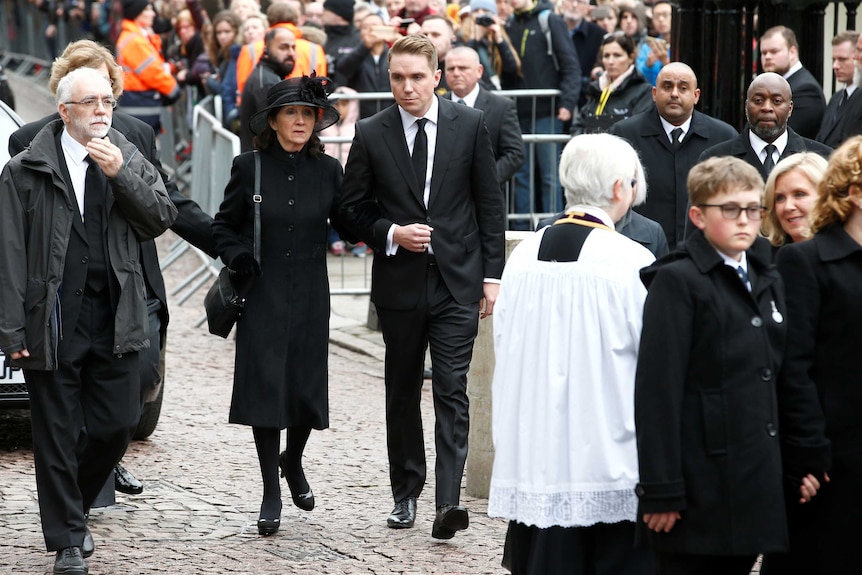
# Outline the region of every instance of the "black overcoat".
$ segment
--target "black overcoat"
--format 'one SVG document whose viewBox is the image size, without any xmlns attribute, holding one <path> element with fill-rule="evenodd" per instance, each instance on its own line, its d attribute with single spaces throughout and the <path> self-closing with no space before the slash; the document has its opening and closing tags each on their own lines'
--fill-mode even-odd
<svg viewBox="0 0 862 575">
<path fill-rule="evenodd" d="M 623 120 L 611 126 L 608 132 L 626 139 L 639 153 L 646 175 L 648 193 L 646 202 L 633 208 L 639 213 L 659 223 L 664 230 L 670 250 L 683 241 L 688 209 L 687 177 L 690 169 L 696 164 L 701 153 L 712 146 L 736 137 L 738 133 L 731 125 L 694 110 L 689 128 L 678 149 L 674 149 L 664 129 L 657 108 L 653 105 L 650 110 Z"/>
<path fill-rule="evenodd" d="M 789 316 L 785 374 L 798 385 L 815 384 L 825 416 L 826 434 L 832 445 L 832 466 L 829 473 L 831 479 L 808 505 L 791 507 L 791 564 L 800 572 L 813 573 L 858 573 L 860 568 L 858 545 L 862 534 L 862 395 L 862 363 L 858 360 L 862 346 L 862 247 L 847 234 L 839 223 L 821 229 L 811 240 L 784 246 L 778 251 L 777 266 L 786 281 Z"/>
<path fill-rule="evenodd" d="M 776 379 L 782 364 L 787 326 L 783 283 L 771 260 L 771 249 L 761 237 L 747 253 L 751 293 L 698 229 L 683 246 L 640 273 L 648 289 L 635 389 L 635 414 L 640 469 L 638 539 L 660 552 L 720 555 L 748 555 L 784 549 L 787 545 L 778 413 L 803 416 L 783 407 L 817 401 L 812 388 L 786 388 Z M 668 534 L 649 531 L 642 520 L 643 513 L 679 511 L 682 517 Z"/>
<path fill-rule="evenodd" d="M 312 157 L 304 150 L 298 153 L 287 153 L 277 143 L 261 153 L 261 274 L 248 295 L 243 313 L 237 324 L 234 384 L 230 415 L 230 422 L 256 426 L 282 429 L 292 426 L 305 426 L 321 429 L 328 427 L 328 346 L 330 303 L 326 258 L 327 248 L 327 217 L 333 217 L 341 195 L 342 169 L 338 160 L 326 155 Z M 213 233 L 220 256 L 226 264 L 242 252 L 252 252 L 253 223 L 254 151 L 235 158 L 223 202 L 213 224 Z"/>
</svg>

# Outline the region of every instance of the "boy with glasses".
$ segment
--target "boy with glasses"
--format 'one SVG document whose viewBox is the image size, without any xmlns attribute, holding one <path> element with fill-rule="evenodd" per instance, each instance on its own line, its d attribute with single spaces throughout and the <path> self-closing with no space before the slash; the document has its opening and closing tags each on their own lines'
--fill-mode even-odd
<svg viewBox="0 0 862 575">
<path fill-rule="evenodd" d="M 815 389 L 789 385 L 780 375 L 786 332 L 783 281 L 772 264 L 769 243 L 757 236 L 763 213 L 762 199 L 763 181 L 756 169 L 741 159 L 718 156 L 695 166 L 688 175 L 689 217 L 697 229 L 678 250 L 641 272 L 647 291 L 635 388 L 635 410 L 640 478 L 639 486 L 638 539 L 653 550 L 658 574 L 748 575 L 758 554 L 785 549 L 788 545 L 783 490 L 797 491 L 801 501 L 810 500 L 820 486 L 818 479 L 828 467 L 829 451 Z"/>
</svg>

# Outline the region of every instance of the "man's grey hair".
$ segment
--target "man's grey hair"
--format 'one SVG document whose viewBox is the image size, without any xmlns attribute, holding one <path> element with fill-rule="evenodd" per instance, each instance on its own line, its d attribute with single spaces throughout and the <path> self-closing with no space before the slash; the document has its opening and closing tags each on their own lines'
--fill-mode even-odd
<svg viewBox="0 0 862 575">
<path fill-rule="evenodd" d="M 72 97 L 72 93 L 75 86 L 79 81 L 84 81 L 98 85 L 102 84 L 108 88 L 108 92 L 111 92 L 111 87 L 109 82 L 101 72 L 93 68 L 83 67 L 74 70 L 65 75 L 58 83 L 55 98 L 58 105 L 69 101 Z"/>
<path fill-rule="evenodd" d="M 614 184 L 621 180 L 625 186 L 629 186 L 630 179 L 637 179 L 637 190 L 633 204 L 637 205 L 645 201 L 647 192 L 644 171 L 636 152 L 628 142 L 621 138 L 608 134 L 585 134 L 574 137 L 564 148 L 560 162 L 559 175 L 561 184 L 564 189 L 567 206 L 582 205 L 604 208 L 612 206 Z"/>
</svg>

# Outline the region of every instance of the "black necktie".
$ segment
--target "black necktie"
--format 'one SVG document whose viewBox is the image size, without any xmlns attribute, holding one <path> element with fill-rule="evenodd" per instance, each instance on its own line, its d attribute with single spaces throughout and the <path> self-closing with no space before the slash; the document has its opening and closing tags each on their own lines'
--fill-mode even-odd
<svg viewBox="0 0 862 575">
<path fill-rule="evenodd" d="M 777 148 L 773 144 L 768 144 L 765 148 L 766 156 L 764 160 L 763 165 L 767 175 L 771 172 L 775 165 L 773 154 Z"/>
<path fill-rule="evenodd" d="M 466 103 L 462 98 L 461 100 L 460 98 L 456 100 L 456 103 L 463 105 L 466 105 Z"/>
<path fill-rule="evenodd" d="M 84 209 L 84 219 L 85 225 L 89 222 L 94 223 L 101 219 L 101 207 L 105 205 L 106 201 L 105 178 L 101 169 L 89 155 L 84 158 L 88 165 L 85 178 Z"/>
<path fill-rule="evenodd" d="M 680 148 L 683 132 L 682 128 L 677 127 L 671 131 L 672 141 L 672 147 L 676 150 Z"/>
<path fill-rule="evenodd" d="M 415 177 L 420 191 L 424 191 L 426 177 L 427 163 L 427 136 L 425 130 L 426 118 L 421 118 L 416 120 L 417 130 L 413 148 L 412 161 Z"/>
<path fill-rule="evenodd" d="M 843 91 L 843 94 L 841 99 L 839 103 L 839 109 L 846 103 L 849 97 L 846 87 Z"/>
<path fill-rule="evenodd" d="M 106 249 L 106 237 L 105 232 L 107 219 L 106 204 L 107 180 L 102 170 L 88 154 L 85 159 L 88 164 L 85 180 L 84 201 L 84 225 L 89 249 L 88 268 L 86 282 L 87 287 L 96 293 L 101 292 L 108 283 L 108 264 L 109 260 Z"/>
</svg>

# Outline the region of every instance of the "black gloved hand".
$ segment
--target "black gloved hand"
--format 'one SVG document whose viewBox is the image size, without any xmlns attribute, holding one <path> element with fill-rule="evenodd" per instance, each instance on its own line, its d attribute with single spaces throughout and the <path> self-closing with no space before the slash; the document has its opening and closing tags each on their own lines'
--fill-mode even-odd
<svg viewBox="0 0 862 575">
<path fill-rule="evenodd" d="M 259 264 L 250 252 L 241 252 L 230 261 L 229 268 L 239 275 L 249 277 L 261 277 L 261 269 Z"/>
</svg>

